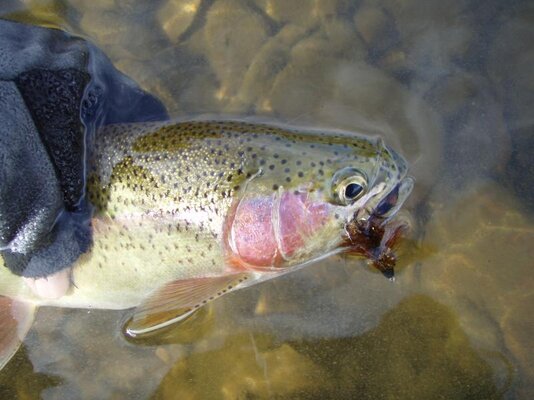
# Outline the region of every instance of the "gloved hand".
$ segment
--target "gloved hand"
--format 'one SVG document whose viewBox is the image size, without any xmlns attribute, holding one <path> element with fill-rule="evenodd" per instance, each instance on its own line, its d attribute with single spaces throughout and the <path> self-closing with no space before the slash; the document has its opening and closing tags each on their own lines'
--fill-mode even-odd
<svg viewBox="0 0 534 400">
<path fill-rule="evenodd" d="M 166 111 L 159 101 L 139 89 L 135 83 L 117 71 L 100 51 L 86 41 L 58 30 L 35 27 L 7 21 L 0 21 L 0 251 L 6 267 L 16 274 L 24 277 L 36 294 L 45 297 L 59 297 L 67 291 L 70 285 L 70 268 L 81 254 L 91 247 L 91 208 L 84 196 L 85 176 L 85 155 L 91 142 L 96 139 L 95 132 L 102 124 L 167 119 Z"/>
</svg>

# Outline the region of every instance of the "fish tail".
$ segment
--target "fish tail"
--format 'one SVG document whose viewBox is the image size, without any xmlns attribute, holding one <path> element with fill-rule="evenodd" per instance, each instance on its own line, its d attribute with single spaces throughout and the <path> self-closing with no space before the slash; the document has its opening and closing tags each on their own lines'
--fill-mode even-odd
<svg viewBox="0 0 534 400">
<path fill-rule="evenodd" d="M 0 370 L 5 366 L 17 351 L 34 321 L 35 306 L 32 304 L 12 299 L 8 297 L 0 296 Z"/>
</svg>

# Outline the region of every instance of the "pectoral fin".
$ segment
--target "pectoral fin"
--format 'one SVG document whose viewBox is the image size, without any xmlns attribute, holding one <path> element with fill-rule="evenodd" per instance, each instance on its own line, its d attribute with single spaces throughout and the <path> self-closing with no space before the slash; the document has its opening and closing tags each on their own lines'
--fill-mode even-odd
<svg viewBox="0 0 534 400">
<path fill-rule="evenodd" d="M 0 296 L 0 370 L 5 366 L 17 351 L 30 328 L 33 322 L 35 307 L 28 303 L 23 303 L 7 297 Z"/>
<path fill-rule="evenodd" d="M 225 276 L 187 279 L 174 281 L 157 290 L 148 298 L 136 308 L 133 318 L 128 323 L 125 330 L 129 336 L 134 337 L 152 332 L 180 321 L 184 319 L 209 302 L 227 293 L 247 285 L 254 276 L 250 273 L 238 273 Z"/>
</svg>

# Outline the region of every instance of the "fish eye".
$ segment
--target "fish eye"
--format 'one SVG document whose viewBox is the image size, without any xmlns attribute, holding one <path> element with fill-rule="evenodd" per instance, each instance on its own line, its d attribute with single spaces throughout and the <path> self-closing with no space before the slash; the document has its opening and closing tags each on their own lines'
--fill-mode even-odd
<svg viewBox="0 0 534 400">
<path fill-rule="evenodd" d="M 367 180 L 364 174 L 355 168 L 345 168 L 335 173 L 333 179 L 333 196 L 337 202 L 343 205 L 347 205 L 351 204 L 362 196 L 366 192 L 367 186 Z"/>
<path fill-rule="evenodd" d="M 346 199 L 352 200 L 358 197 L 358 196 L 363 190 L 363 186 L 357 183 L 353 182 L 351 182 L 345 187 L 345 191 L 344 195 Z"/>
</svg>

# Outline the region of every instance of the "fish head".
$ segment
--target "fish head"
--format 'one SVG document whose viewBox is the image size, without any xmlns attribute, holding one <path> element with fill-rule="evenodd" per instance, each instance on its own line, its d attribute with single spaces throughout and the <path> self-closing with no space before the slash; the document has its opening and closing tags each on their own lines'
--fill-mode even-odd
<svg viewBox="0 0 534 400">
<path fill-rule="evenodd" d="M 381 259 L 388 260 L 385 256 L 405 228 L 405 224 L 397 225 L 390 222 L 408 196 L 413 186 L 413 179 L 407 176 L 407 163 L 402 157 L 385 145 L 382 139 L 351 135 L 311 136 L 304 140 L 291 140 L 292 146 L 272 145 L 263 156 L 267 161 L 244 185 L 229 215 L 225 237 L 228 251 L 234 264 L 253 269 L 276 269 L 293 267 L 309 263 L 336 253 L 349 252 L 370 258 L 378 267 Z"/>
</svg>

